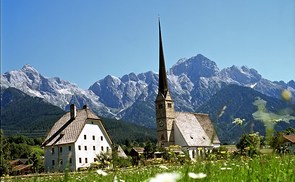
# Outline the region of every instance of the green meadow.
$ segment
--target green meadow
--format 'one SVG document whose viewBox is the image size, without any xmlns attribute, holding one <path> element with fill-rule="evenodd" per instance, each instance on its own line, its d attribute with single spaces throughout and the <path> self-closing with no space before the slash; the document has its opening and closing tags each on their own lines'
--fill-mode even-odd
<svg viewBox="0 0 295 182">
<path fill-rule="evenodd" d="M 142 181 L 150 181 L 154 182 L 161 181 L 182 181 L 184 182 L 191 181 L 249 181 L 253 182 L 258 181 L 284 181 L 288 182 L 295 181 L 295 155 L 288 155 L 282 156 L 269 154 L 267 155 L 262 155 L 254 158 L 242 157 L 228 160 L 200 161 L 191 162 L 181 165 L 165 163 L 166 164 L 144 166 L 105 170 L 91 170 L 83 172 L 71 173 L 64 173 L 60 174 L 56 173 L 48 174 L 41 176 L 23 176 L 2 178 L 1 181 L 34 181 L 38 182 L 45 181 L 74 181 L 111 182 L 116 181 L 120 182 L 135 181 L 133 182 Z"/>
</svg>

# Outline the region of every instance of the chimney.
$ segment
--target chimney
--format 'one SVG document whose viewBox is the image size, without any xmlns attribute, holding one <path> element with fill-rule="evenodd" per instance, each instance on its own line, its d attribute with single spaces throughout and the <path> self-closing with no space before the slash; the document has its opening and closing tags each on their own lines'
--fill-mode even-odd
<svg viewBox="0 0 295 182">
<path fill-rule="evenodd" d="M 76 117 L 77 111 L 76 110 L 76 106 L 73 104 L 71 104 L 70 107 L 70 119 L 75 119 Z"/>
<path fill-rule="evenodd" d="M 84 104 L 83 109 L 88 109 L 88 107 L 89 106 L 85 105 Z"/>
</svg>

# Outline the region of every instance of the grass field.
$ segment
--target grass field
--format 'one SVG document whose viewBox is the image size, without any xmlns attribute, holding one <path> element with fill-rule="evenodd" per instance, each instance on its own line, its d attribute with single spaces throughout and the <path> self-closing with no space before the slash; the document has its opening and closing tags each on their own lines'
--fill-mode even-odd
<svg viewBox="0 0 295 182">
<path fill-rule="evenodd" d="M 193 163 L 181 165 L 166 164 L 122 169 L 103 171 L 99 170 L 89 171 L 81 173 L 66 173 L 59 175 L 50 174 L 42 176 L 20 177 L 11 177 L 2 178 L 1 181 L 59 181 L 85 181 L 97 182 L 101 181 L 106 182 L 121 181 L 119 182 L 136 181 L 134 182 L 143 181 L 181 181 L 185 182 L 194 181 L 243 181 L 247 182 L 264 181 L 284 181 L 288 182 L 295 181 L 295 155 L 286 156 L 264 155 L 253 159 L 249 158 L 242 158 L 229 160 L 207 161 L 198 161 Z"/>
</svg>

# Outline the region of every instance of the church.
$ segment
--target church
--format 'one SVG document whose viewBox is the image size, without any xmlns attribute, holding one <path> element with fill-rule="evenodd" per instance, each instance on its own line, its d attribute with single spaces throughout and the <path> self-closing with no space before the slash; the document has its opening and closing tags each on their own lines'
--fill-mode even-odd
<svg viewBox="0 0 295 182">
<path fill-rule="evenodd" d="M 198 156 L 202 156 L 208 151 L 215 147 L 219 147 L 220 143 L 217 134 L 211 121 L 208 114 L 199 113 L 177 112 L 174 109 L 174 103 L 168 87 L 167 75 L 166 72 L 162 42 L 161 30 L 160 21 L 159 22 L 159 79 L 158 92 L 155 103 L 156 117 L 157 139 L 159 146 L 168 147 L 171 145 L 177 145 L 181 146 L 184 150 L 188 151 L 190 158 L 197 158 Z"/>
</svg>

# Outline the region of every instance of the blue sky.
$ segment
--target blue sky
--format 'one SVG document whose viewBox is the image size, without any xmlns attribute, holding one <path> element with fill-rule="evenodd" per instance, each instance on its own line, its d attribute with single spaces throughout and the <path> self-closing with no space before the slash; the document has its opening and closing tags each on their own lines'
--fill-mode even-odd
<svg viewBox="0 0 295 182">
<path fill-rule="evenodd" d="M 246 1 L 238 0 L 208 1 L 204 0 L 178 1 L 170 0 L 162 1 L 154 0 L 140 1 L 136 0 L 112 1 L 88 0 L 84 1 L 80 0 L 1 0 L 1 73 L 12 70 L 19 69 L 25 64 L 30 64 L 45 76 L 52 77 L 56 76 L 74 83 L 81 87 L 86 89 L 96 81 L 101 79 L 109 74 L 120 77 L 131 72 L 138 73 L 149 71 L 158 72 L 158 15 L 161 19 L 161 23 L 166 67 L 169 68 L 181 58 L 187 58 L 201 54 L 216 62 L 220 69 L 234 65 L 240 66 L 244 65 L 257 70 L 264 77 L 270 80 L 281 80 L 288 81 L 295 78 L 295 0 L 289 0 L 250 0 Z"/>
</svg>

